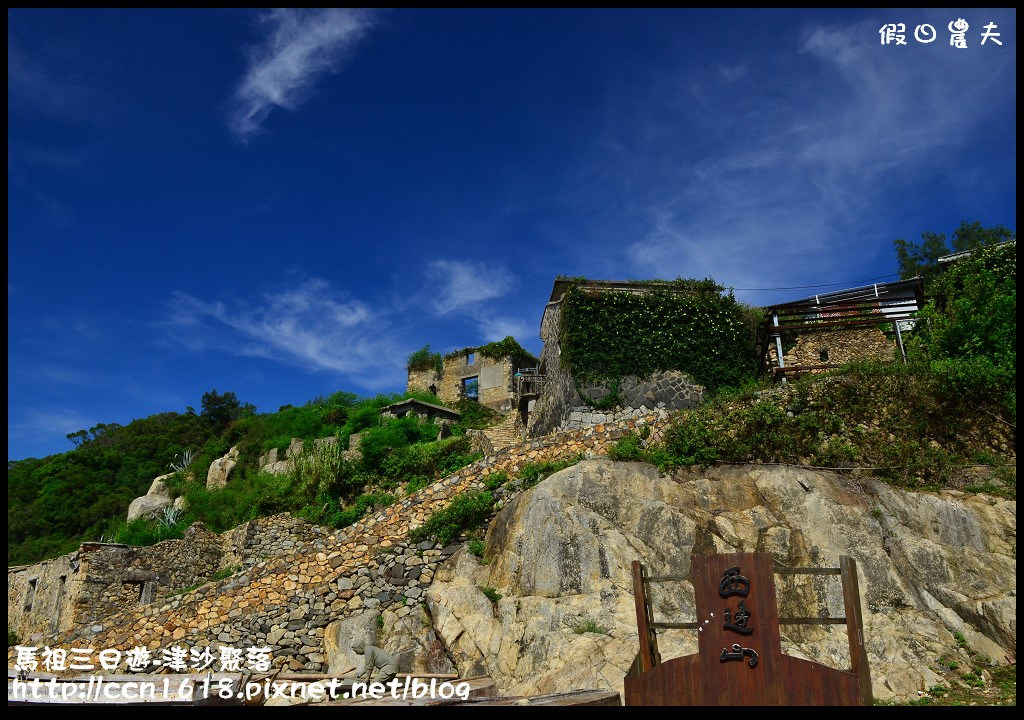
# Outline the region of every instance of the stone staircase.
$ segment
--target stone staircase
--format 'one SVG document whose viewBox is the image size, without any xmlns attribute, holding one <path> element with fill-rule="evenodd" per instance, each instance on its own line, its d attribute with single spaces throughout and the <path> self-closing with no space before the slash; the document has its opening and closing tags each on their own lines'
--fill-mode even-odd
<svg viewBox="0 0 1024 720">
<path fill-rule="evenodd" d="M 487 438 L 494 452 L 522 442 L 524 437 L 517 423 L 518 419 L 516 412 L 513 412 L 508 415 L 499 424 L 482 430 L 482 435 Z"/>
</svg>

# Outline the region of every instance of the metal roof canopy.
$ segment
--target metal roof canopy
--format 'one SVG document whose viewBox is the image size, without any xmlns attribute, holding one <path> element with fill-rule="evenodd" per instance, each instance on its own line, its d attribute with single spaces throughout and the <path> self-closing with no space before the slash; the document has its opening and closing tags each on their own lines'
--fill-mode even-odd
<svg viewBox="0 0 1024 720">
<path fill-rule="evenodd" d="M 782 373 L 785 382 L 785 365 L 782 352 L 781 331 L 786 330 L 801 332 L 871 326 L 891 322 L 897 334 L 897 343 L 905 363 L 906 358 L 900 321 L 909 320 L 924 305 L 923 278 L 916 277 L 893 283 L 880 283 L 821 294 L 764 308 L 766 331 L 763 336 L 762 357 L 767 355 L 769 343 L 774 337 L 779 366 L 777 370 Z"/>
<path fill-rule="evenodd" d="M 876 301 L 891 303 L 901 302 L 906 303 L 913 301 L 917 309 L 924 304 L 923 278 L 919 276 L 911 279 L 888 283 L 879 283 L 814 295 L 806 298 L 765 307 L 768 313 L 780 310 L 809 307 L 817 307 Z"/>
</svg>

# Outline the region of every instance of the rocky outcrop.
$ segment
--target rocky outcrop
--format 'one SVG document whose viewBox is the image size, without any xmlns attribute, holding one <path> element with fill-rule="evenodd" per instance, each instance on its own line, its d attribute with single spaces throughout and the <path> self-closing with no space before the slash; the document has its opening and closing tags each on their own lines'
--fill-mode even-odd
<svg viewBox="0 0 1024 720">
<path fill-rule="evenodd" d="M 239 459 L 239 448 L 236 446 L 231 448 L 226 455 L 213 461 L 210 466 L 207 477 L 206 486 L 207 490 L 222 489 L 227 486 L 231 473 L 237 464 Z"/>
<path fill-rule="evenodd" d="M 131 522 L 139 518 L 156 518 L 167 508 L 173 505 L 169 489 L 164 481 L 174 473 L 158 476 L 153 481 L 146 495 L 137 498 L 130 503 L 127 515 L 127 522 Z"/>
<path fill-rule="evenodd" d="M 1015 654 L 1015 502 L 952 491 L 917 493 L 896 490 L 876 481 L 856 481 L 831 473 L 790 467 L 728 466 L 664 476 L 649 465 L 592 460 L 562 471 L 509 503 L 492 522 L 486 535 L 486 565 L 462 551 L 441 567 L 426 597 L 435 630 L 462 674 L 488 673 L 508 693 L 536 694 L 583 688 L 622 689 L 622 680 L 638 650 L 629 563 L 638 558 L 655 574 L 686 574 L 693 553 L 766 552 L 786 566 L 837 566 L 840 555 L 851 555 L 858 563 L 867 644 L 875 697 L 907 700 L 941 680 L 932 668 L 941 655 L 968 663 L 952 632 L 960 632 L 974 651 L 998 661 Z M 843 615 L 842 595 L 837 578 L 779 575 L 780 611 L 788 615 Z M 846 633 L 840 628 L 783 627 L 783 652 L 838 667 L 849 667 Z M 654 613 L 660 621 L 686 621 L 694 618 L 693 586 L 686 582 L 654 587 Z M 697 651 L 691 631 L 668 631 L 658 638 L 665 659 Z"/>
<path fill-rule="evenodd" d="M 303 452 L 303 439 L 293 438 L 288 448 L 282 452 L 278 448 L 274 448 L 259 458 L 259 471 L 277 475 L 287 474 L 293 470 L 296 458 Z"/>
</svg>

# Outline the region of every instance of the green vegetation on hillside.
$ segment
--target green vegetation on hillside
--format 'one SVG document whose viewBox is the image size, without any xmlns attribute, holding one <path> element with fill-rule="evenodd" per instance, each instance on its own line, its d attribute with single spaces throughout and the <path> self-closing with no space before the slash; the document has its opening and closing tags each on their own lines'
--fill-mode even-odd
<svg viewBox="0 0 1024 720">
<path fill-rule="evenodd" d="M 318 523 L 345 527 L 372 510 L 393 503 L 400 484 L 423 486 L 477 459 L 464 430 L 488 425 L 491 415 L 473 407 L 464 421 L 452 426 L 453 436 L 437 442 L 438 426 L 412 418 L 384 419 L 378 413 L 382 407 L 410 396 L 438 403 L 437 397 L 422 394 L 386 395 L 365 399 L 343 392 L 317 398 L 300 407 L 284 406 L 278 412 L 258 414 L 251 405 L 240 403 L 234 393 L 212 391 L 203 395 L 203 412 L 166 413 L 120 425 L 102 425 L 71 435 L 76 449 L 46 458 L 10 462 L 8 470 L 8 564 L 32 562 L 74 550 L 82 541 L 106 540 L 141 545 L 181 536 L 188 525 L 199 519 L 214 531 L 224 531 L 253 518 L 289 511 Z M 166 480 L 171 491 L 186 498 L 188 509 L 153 520 L 124 521 L 130 501 L 146 493 L 154 478 L 181 467 L 189 449 L 195 452 L 190 464 Z M 305 449 L 290 474 L 274 475 L 259 471 L 259 458 L 276 447 L 281 459 L 293 438 L 303 439 Z M 239 459 L 226 489 L 207 491 L 205 483 L 210 464 L 234 446 L 239 447 Z M 361 459 L 346 459 L 343 453 L 353 433 L 360 433 Z M 314 443 L 321 438 L 337 438 L 329 443 Z"/>
<path fill-rule="evenodd" d="M 742 389 L 723 391 L 703 405 L 681 415 L 660 447 L 647 447 L 639 434 L 626 435 L 610 453 L 614 459 L 651 461 L 665 468 L 719 462 L 778 462 L 838 468 L 866 468 L 899 485 L 917 488 L 952 487 L 1015 498 L 1016 303 L 1016 244 L 1012 242 L 981 247 L 955 262 L 926 288 L 932 298 L 907 338 L 908 363 L 856 363 L 821 375 L 805 377 L 786 386 L 750 385 Z"/>
</svg>

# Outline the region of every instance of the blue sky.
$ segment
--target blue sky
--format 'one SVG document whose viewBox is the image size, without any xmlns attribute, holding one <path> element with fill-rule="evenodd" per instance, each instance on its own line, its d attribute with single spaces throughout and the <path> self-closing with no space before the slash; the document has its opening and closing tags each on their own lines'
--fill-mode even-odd
<svg viewBox="0 0 1024 720">
<path fill-rule="evenodd" d="M 408 10 L 318 10 L 8 10 L 8 312 L 9 460 L 69 450 L 68 432 L 198 405 L 203 391 L 231 391 L 266 412 L 340 389 L 365 394 L 404 390 L 404 358 L 425 343 L 443 351 L 513 335 L 536 353 L 541 312 L 556 274 L 606 279 L 712 277 L 755 305 L 804 297 L 814 290 L 755 290 L 836 283 L 854 285 L 896 272 L 892 240 L 952 230 L 963 220 L 1016 227 L 1016 16 L 1013 10 L 690 11 Z M 907 45 L 881 45 L 882 24 L 906 23 Z M 966 50 L 950 47 L 948 24 L 960 17 L 969 22 Z M 938 29 L 936 42 L 919 44 L 912 29 L 925 22 Z M 984 25 L 993 22 L 1002 44 L 980 43 Z"/>
</svg>

